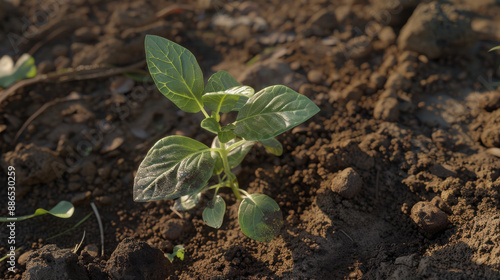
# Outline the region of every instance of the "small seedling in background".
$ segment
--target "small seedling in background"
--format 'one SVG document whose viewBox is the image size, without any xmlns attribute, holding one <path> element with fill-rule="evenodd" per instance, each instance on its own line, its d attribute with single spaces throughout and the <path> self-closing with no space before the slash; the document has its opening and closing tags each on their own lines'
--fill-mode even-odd
<svg viewBox="0 0 500 280">
<path fill-rule="evenodd" d="M 274 137 L 304 122 L 319 112 L 319 108 L 308 98 L 282 85 L 270 86 L 254 94 L 254 89 L 240 84 L 228 72 L 220 71 L 211 76 L 205 86 L 202 72 L 193 54 L 183 47 L 166 39 L 157 36 L 147 35 L 145 41 L 146 55 L 149 71 L 159 91 L 182 110 L 191 113 L 202 112 L 205 117 L 200 126 L 215 135 L 211 147 L 188 137 L 180 136 L 168 136 L 158 141 L 150 150 L 140 165 L 134 183 L 133 197 L 135 201 L 140 202 L 163 199 L 177 199 L 173 209 L 187 210 L 196 206 L 202 192 L 213 189 L 215 193 L 203 212 L 203 219 L 210 227 L 221 228 L 226 206 L 225 201 L 217 194 L 220 188 L 228 187 L 241 202 L 238 215 L 239 223 L 243 233 L 249 237 L 258 241 L 270 242 L 278 233 L 283 223 L 282 214 L 278 205 L 273 199 L 263 194 L 250 194 L 239 187 L 239 183 L 232 169 L 240 164 L 253 145 L 259 142 L 272 154 L 281 155 L 283 147 Z M 221 114 L 238 111 L 236 121 L 221 126 Z M 218 178 L 218 184 L 206 186 L 212 175 Z"/>
<path fill-rule="evenodd" d="M 174 246 L 173 251 L 172 253 L 165 253 L 165 255 L 169 260 L 172 263 L 175 257 L 179 258 L 182 262 L 184 259 L 185 249 L 183 245 L 182 244 Z"/>
<path fill-rule="evenodd" d="M 73 215 L 74 211 L 74 207 L 70 202 L 66 201 L 61 201 L 55 206 L 51 209 L 50 210 L 46 210 L 41 208 L 36 209 L 35 213 L 32 214 L 19 217 L 0 217 L 0 222 L 17 222 L 32 218 L 38 216 L 46 214 L 50 214 L 59 218 L 69 218 Z"/>
</svg>

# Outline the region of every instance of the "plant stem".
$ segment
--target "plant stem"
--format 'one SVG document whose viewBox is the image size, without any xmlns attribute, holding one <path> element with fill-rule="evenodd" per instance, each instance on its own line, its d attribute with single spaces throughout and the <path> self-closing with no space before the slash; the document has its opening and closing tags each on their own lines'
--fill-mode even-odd
<svg viewBox="0 0 500 280">
<path fill-rule="evenodd" d="M 221 148 L 218 150 L 223 162 L 223 166 L 225 174 L 226 174 L 229 185 L 237 199 L 239 200 L 243 199 L 239 191 L 239 187 L 237 181 L 236 174 L 232 173 L 229 165 L 227 156 L 228 152 L 228 150 L 226 150 L 225 144 L 221 142 Z"/>
</svg>

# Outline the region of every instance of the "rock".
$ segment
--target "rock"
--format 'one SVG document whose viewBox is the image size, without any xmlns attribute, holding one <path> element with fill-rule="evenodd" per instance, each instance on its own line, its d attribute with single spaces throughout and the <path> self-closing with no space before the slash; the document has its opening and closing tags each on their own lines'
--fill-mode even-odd
<svg viewBox="0 0 500 280">
<path fill-rule="evenodd" d="M 119 244 L 107 262 L 105 270 L 109 275 L 111 279 L 133 279 L 137 280 L 156 279 L 166 279 L 170 274 L 170 268 L 167 260 L 164 255 L 159 249 L 152 247 L 145 242 L 135 240 L 131 238 L 126 238 Z"/>
<path fill-rule="evenodd" d="M 381 120 L 393 122 L 398 120 L 399 118 L 399 103 L 397 99 L 397 98 L 390 97 L 388 98 L 383 98 L 379 99 L 375 106 L 374 111 L 374 117 Z"/>
<path fill-rule="evenodd" d="M 179 238 L 183 231 L 184 225 L 184 221 L 180 219 L 162 219 L 159 225 L 161 234 L 165 239 L 172 240 Z"/>
<path fill-rule="evenodd" d="M 92 257 L 94 258 L 98 257 L 99 253 L 99 247 L 95 244 L 90 244 L 86 246 L 85 247 L 82 251 L 82 255 L 84 252 L 86 253 Z"/>
<path fill-rule="evenodd" d="M 84 268 L 78 264 L 78 256 L 68 249 L 59 249 L 55 244 L 49 244 L 29 255 L 26 265 L 26 269 L 22 276 L 22 280 L 43 280 L 47 279 L 56 280 L 65 280 L 69 279 L 80 280 L 89 279 Z"/>
<path fill-rule="evenodd" d="M 452 213 L 452 211 L 450 207 L 446 203 L 440 196 L 435 196 L 431 201 L 430 203 L 434 205 L 440 209 L 447 213 Z"/>
<path fill-rule="evenodd" d="M 357 172 L 352 168 L 348 167 L 335 177 L 331 182 L 331 187 L 332 191 L 339 194 L 345 198 L 352 198 L 358 194 L 361 190 L 363 183 L 361 178 Z"/>
<path fill-rule="evenodd" d="M 60 45 L 55 45 L 52 49 L 52 56 L 55 58 L 62 56 L 67 56 L 69 52 L 68 47 L 64 45 L 58 44 Z"/>
<path fill-rule="evenodd" d="M 496 91 L 491 91 L 483 94 L 481 99 L 480 100 L 480 107 L 487 111 L 491 112 L 499 108 L 500 108 L 500 92 Z"/>
<path fill-rule="evenodd" d="M 417 203 L 412 207 L 411 212 L 411 217 L 416 224 L 420 227 L 426 232 L 430 234 L 434 234 L 439 232 L 445 230 L 448 224 L 448 215 L 436 206 L 429 202 L 422 201 Z"/>
<path fill-rule="evenodd" d="M 429 58 L 434 59 L 449 54 L 465 53 L 471 49 L 476 43 L 476 37 L 471 27 L 470 17 L 458 10 L 451 4 L 446 4 L 434 1 L 430 3 L 421 3 L 415 10 L 407 22 L 402 28 L 398 38 L 398 47 L 402 50 L 412 50 L 425 55 Z"/>
<path fill-rule="evenodd" d="M 329 35 L 333 33 L 333 29 L 337 26 L 337 22 L 335 12 L 323 9 L 312 15 L 305 25 L 305 29 L 303 31 L 307 37 L 313 35 L 317 36 L 325 36 Z"/>
<path fill-rule="evenodd" d="M 40 62 L 38 66 L 38 73 L 43 74 L 45 74 L 51 72 L 55 70 L 55 66 L 53 62 L 50 60 L 46 60 L 41 62 Z"/>
<path fill-rule="evenodd" d="M 312 83 L 317 84 L 321 83 L 322 79 L 322 75 L 323 75 L 322 71 L 318 70 L 311 70 L 307 75 L 308 80 Z"/>
<path fill-rule="evenodd" d="M 0 164 L 4 170 L 7 170 L 8 166 L 14 166 L 16 170 L 16 181 L 19 186 L 25 185 L 24 186 L 47 183 L 51 182 L 57 178 L 66 167 L 61 158 L 59 158 L 55 152 L 49 149 L 36 146 L 33 144 L 27 144 L 19 143 L 16 147 L 14 151 L 8 152 L 1 157 Z"/>
<path fill-rule="evenodd" d="M 82 192 L 78 193 L 72 197 L 71 202 L 73 204 L 76 206 L 82 204 L 88 200 L 91 196 L 91 192 L 89 191 L 85 191 L 87 192 Z"/>
</svg>

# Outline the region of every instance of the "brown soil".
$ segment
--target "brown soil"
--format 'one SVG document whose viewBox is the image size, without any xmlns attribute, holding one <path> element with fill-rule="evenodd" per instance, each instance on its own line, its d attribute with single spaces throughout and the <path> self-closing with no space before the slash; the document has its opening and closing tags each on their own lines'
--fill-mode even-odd
<svg viewBox="0 0 500 280">
<path fill-rule="evenodd" d="M 237 221 L 238 203 L 229 191 L 221 193 L 228 206 L 223 226 L 218 231 L 205 225 L 201 213 L 211 194 L 203 195 L 199 207 L 179 215 L 170 209 L 174 201 L 132 202 L 132 187 L 136 169 L 150 147 L 160 138 L 173 134 L 190 136 L 209 145 L 212 136 L 198 127 L 202 116 L 182 113 L 149 83 L 136 82 L 122 75 L 57 83 L 41 82 L 21 88 L 0 104 L 0 148 L 2 155 L 0 185 L 7 185 L 7 166 L 12 163 L 17 171 L 17 216 L 31 213 L 38 207 L 48 209 L 61 200 L 70 200 L 77 206 L 73 218 L 62 220 L 48 215 L 17 223 L 15 240 L 20 248 L 16 274 L 8 273 L 6 261 L 0 264 L 1 278 L 10 279 L 42 279 L 34 273 L 25 273 L 27 253 L 49 244 L 71 249 L 85 237 L 77 259 L 67 251 L 60 251 L 57 256 L 68 256 L 79 279 L 264 279 L 500 279 L 500 91 L 488 82 L 500 79 L 499 54 L 487 52 L 500 41 L 497 24 L 500 7 L 496 1 L 452 1 L 471 21 L 475 39 L 466 50 L 456 48 L 430 59 L 424 50 L 403 50 L 396 39 L 419 1 L 404 1 L 404 9 L 394 10 L 384 1 L 296 1 L 206 1 L 112 1 L 54 1 L 49 5 L 36 0 L 0 2 L 0 52 L 12 55 L 31 52 L 41 72 L 85 65 L 129 66 L 144 59 L 143 40 L 145 34 L 157 34 L 176 41 L 192 51 L 199 61 L 206 78 L 222 68 L 258 90 L 270 84 L 285 84 L 312 99 L 322 111 L 306 123 L 278 137 L 285 149 L 282 157 L 271 156 L 261 146 L 253 149 L 238 171 L 239 182 L 249 193 L 266 193 L 278 202 L 284 214 L 284 225 L 278 237 L 268 243 L 255 242 L 242 234 Z M 72 226 L 92 211 L 89 202 L 97 204 L 104 226 L 104 256 L 100 256 L 100 232 L 94 215 L 71 233 L 52 239 L 48 238 Z M 170 252 L 175 244 L 185 244 L 185 261 L 176 260 L 171 264 L 161 258 L 151 266 L 150 257 Z M 0 216 L 7 216 L 6 187 L 0 189 Z M 7 227 L 0 227 L 0 255 L 6 255 Z M 29 266 L 45 254 L 39 251 L 28 259 Z M 18 35 L 13 46 L 8 39 Z M 388 21 L 378 17 L 389 14 Z M 43 252 L 57 250 L 51 246 Z"/>
</svg>

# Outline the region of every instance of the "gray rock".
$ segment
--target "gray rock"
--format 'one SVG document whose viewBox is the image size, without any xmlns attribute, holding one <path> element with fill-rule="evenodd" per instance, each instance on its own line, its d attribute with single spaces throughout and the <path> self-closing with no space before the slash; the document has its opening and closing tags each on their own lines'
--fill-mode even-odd
<svg viewBox="0 0 500 280">
<path fill-rule="evenodd" d="M 68 249 L 59 249 L 56 245 L 51 244 L 45 246 L 39 250 L 36 251 L 29 256 L 26 265 L 26 270 L 22 276 L 22 280 L 44 280 L 48 279 L 55 280 L 65 280 L 69 279 L 76 280 L 80 280 L 89 279 L 85 270 L 85 269 L 78 264 L 78 256 Z"/>
<path fill-rule="evenodd" d="M 421 201 L 417 203 L 412 207 L 411 212 L 411 217 L 416 224 L 420 227 L 426 232 L 430 234 L 434 234 L 439 232 L 445 230 L 448 224 L 448 218 L 447 214 L 437 207 L 430 202 Z"/>
<path fill-rule="evenodd" d="M 476 42 L 476 36 L 471 27 L 471 23 L 470 18 L 450 4 L 445 4 L 434 1 L 430 3 L 422 3 L 417 7 L 408 21 L 402 28 L 398 38 L 398 45 L 401 50 L 412 50 L 426 55 L 428 58 L 433 59 L 448 54 L 464 53 L 471 49 Z"/>
<path fill-rule="evenodd" d="M 359 174 L 352 168 L 348 167 L 335 177 L 331 182 L 331 187 L 332 191 L 339 194 L 345 198 L 352 198 L 358 194 L 361 190 L 363 183 L 361 178 Z"/>
<path fill-rule="evenodd" d="M 166 279 L 170 273 L 169 265 L 163 253 L 157 248 L 152 247 L 145 242 L 140 242 L 131 238 L 127 238 L 120 243 L 112 254 L 106 265 L 105 269 L 111 279 L 133 279 L 137 280 L 156 279 Z"/>
</svg>

